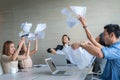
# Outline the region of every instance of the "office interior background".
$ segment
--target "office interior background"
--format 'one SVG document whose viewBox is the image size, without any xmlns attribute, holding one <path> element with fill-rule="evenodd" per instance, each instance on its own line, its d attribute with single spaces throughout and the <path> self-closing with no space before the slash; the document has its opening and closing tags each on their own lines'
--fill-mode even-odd
<svg viewBox="0 0 120 80">
<path fill-rule="evenodd" d="M 61 10 L 66 7 L 67 8 L 69 8 L 71 6 L 83 6 L 87 7 L 86 16 L 85 16 L 89 30 L 91 31 L 94 37 L 97 37 L 103 30 L 104 25 L 112 23 L 119 24 L 120 26 L 120 0 L 0 0 L 0 52 L 2 55 L 2 51 L 3 43 L 7 40 L 12 40 L 15 42 L 16 48 L 18 43 L 18 42 L 20 39 L 18 35 L 21 30 L 21 23 L 26 22 L 26 21 L 33 24 L 32 29 L 31 27 L 31 32 L 34 32 L 35 29 L 37 24 L 42 23 L 46 23 L 47 27 L 45 30 L 45 37 L 42 39 L 38 39 L 38 49 L 37 53 L 32 56 L 33 63 L 36 64 L 44 63 L 44 59 L 50 54 L 45 51 L 49 48 L 53 48 L 56 47 L 57 44 L 62 44 L 61 42 L 61 38 L 63 34 L 68 34 L 71 39 L 70 43 L 76 42 L 84 40 L 87 40 L 87 38 L 83 28 L 82 29 L 82 25 L 80 24 L 72 28 L 69 28 L 66 24 L 66 16 L 62 14 L 61 15 Z M 34 42 L 32 41 L 31 45 L 31 49 L 35 48 L 34 47 Z"/>
</svg>

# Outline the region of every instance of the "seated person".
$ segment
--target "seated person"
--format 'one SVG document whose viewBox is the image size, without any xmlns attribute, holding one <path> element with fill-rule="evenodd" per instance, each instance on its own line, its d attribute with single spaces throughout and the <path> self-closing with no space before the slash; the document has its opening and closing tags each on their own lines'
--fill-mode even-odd
<svg viewBox="0 0 120 80">
<path fill-rule="evenodd" d="M 27 59 L 21 60 L 18 61 L 18 67 L 19 69 L 23 69 L 32 67 L 32 60 L 30 56 L 31 56 L 37 52 L 38 48 L 38 42 L 36 37 L 35 42 L 35 44 L 34 49 L 29 51 L 29 54 Z M 27 53 L 27 49 L 26 44 L 23 44 L 23 45 L 20 51 L 19 55 L 23 55 Z"/>
<path fill-rule="evenodd" d="M 67 61 L 70 61 L 67 63 L 71 63 L 76 65 L 80 68 L 78 69 L 82 69 L 90 65 L 93 61 L 91 61 L 95 58 L 84 49 L 80 47 L 78 48 L 80 49 L 74 50 L 72 49 L 70 43 L 69 45 L 70 39 L 66 34 L 64 35 L 63 35 L 61 40 L 62 40 L 63 45 L 57 45 L 57 47 L 52 49 L 53 48 L 49 48 L 47 51 L 48 53 L 57 54 L 64 54 L 66 57 Z M 87 60 L 84 60 L 85 59 Z"/>
<path fill-rule="evenodd" d="M 6 41 L 3 46 L 2 55 L 1 59 L 4 73 L 12 73 L 12 69 L 16 70 L 13 72 L 18 72 L 18 60 L 22 60 L 27 58 L 29 54 L 30 47 L 30 43 L 28 40 L 28 48 L 27 46 L 28 50 L 27 48 L 27 53 L 23 55 L 19 55 L 19 53 L 23 44 L 24 44 L 25 40 L 24 36 L 23 38 L 22 36 L 20 43 L 19 41 L 19 46 L 16 50 L 13 42 L 14 41 Z"/>
<path fill-rule="evenodd" d="M 48 48 L 47 51 L 48 53 L 57 54 L 65 54 L 67 61 L 67 63 L 71 63 L 69 60 L 68 55 L 66 54 L 64 49 L 69 46 L 70 46 L 69 41 L 70 43 L 70 39 L 68 35 L 64 34 L 62 37 L 61 42 L 62 40 L 63 45 L 57 45 L 57 47 L 55 48 Z M 60 52 L 61 49 L 62 52 Z"/>
</svg>

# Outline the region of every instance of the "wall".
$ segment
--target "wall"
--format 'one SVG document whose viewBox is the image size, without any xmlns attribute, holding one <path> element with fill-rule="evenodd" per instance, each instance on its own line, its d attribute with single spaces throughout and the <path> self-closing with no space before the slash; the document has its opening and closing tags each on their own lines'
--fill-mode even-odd
<svg viewBox="0 0 120 80">
<path fill-rule="evenodd" d="M 61 44 L 61 36 L 64 34 L 68 34 L 71 38 L 71 43 L 82 40 L 87 40 L 86 36 L 83 29 L 81 25 L 73 27 L 74 28 L 68 28 L 65 22 L 66 17 L 65 16 L 61 14 L 61 10 L 65 7 L 68 7 L 72 5 L 79 6 L 85 6 L 87 7 L 87 11 L 86 16 L 88 26 L 90 30 L 94 36 L 95 37 L 101 32 L 103 31 L 103 26 L 109 23 L 115 23 L 119 24 L 120 18 L 120 14 L 119 16 L 120 10 L 120 5 L 119 7 L 120 0 L 77 0 L 0 0 L 0 45 L 0 50 L 2 53 L 2 46 L 5 40 L 12 40 L 15 42 L 16 46 L 19 40 L 18 33 L 22 30 L 20 29 L 21 23 L 28 21 L 27 22 L 33 23 L 32 32 L 35 30 L 37 24 L 40 23 L 46 23 L 47 25 L 47 27 L 45 31 L 45 38 L 43 39 L 39 39 L 39 49 L 37 53 L 38 54 L 33 55 L 32 57 L 34 64 L 44 63 L 44 57 L 45 59 L 48 55 L 48 53 L 46 51 L 47 48 L 52 47 L 52 48 L 56 47 L 57 44 Z M 31 49 L 34 47 L 33 42 L 32 43 Z"/>
</svg>

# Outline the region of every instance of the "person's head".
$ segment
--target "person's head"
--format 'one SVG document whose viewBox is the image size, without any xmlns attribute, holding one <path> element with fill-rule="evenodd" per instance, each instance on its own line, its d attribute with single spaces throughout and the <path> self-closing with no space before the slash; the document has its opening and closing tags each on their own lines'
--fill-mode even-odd
<svg viewBox="0 0 120 80">
<path fill-rule="evenodd" d="M 62 37 L 62 41 L 63 45 L 68 44 L 69 44 L 70 39 L 68 35 L 64 34 Z"/>
<path fill-rule="evenodd" d="M 119 39 L 120 33 L 120 29 L 119 25 L 115 24 L 107 24 L 109 25 L 104 26 L 104 40 L 106 45 L 110 45 L 114 43 Z"/>
<path fill-rule="evenodd" d="M 9 56 L 13 54 L 15 51 L 15 47 L 13 41 L 8 41 L 4 42 L 2 54 Z"/>
</svg>

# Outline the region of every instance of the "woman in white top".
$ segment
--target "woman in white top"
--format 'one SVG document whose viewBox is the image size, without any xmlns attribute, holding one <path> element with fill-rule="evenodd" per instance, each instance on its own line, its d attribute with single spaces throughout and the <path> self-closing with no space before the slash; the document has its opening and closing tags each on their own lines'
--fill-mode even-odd
<svg viewBox="0 0 120 80">
<path fill-rule="evenodd" d="M 37 52 L 38 48 L 38 42 L 36 37 L 34 45 L 34 49 L 29 51 L 29 55 L 27 59 L 21 60 L 20 59 L 18 65 L 19 69 L 23 69 L 32 67 L 32 60 L 30 56 L 31 56 Z M 26 44 L 24 44 L 21 49 L 19 55 L 23 55 L 27 53 L 27 49 Z"/>
<path fill-rule="evenodd" d="M 13 73 L 14 71 L 14 73 L 18 72 L 18 60 L 22 60 L 27 58 L 29 54 L 30 46 L 30 40 L 28 43 L 28 49 L 26 54 L 24 55 L 19 55 L 19 53 L 23 44 L 24 44 L 25 40 L 24 36 L 23 39 L 22 37 L 20 43 L 19 41 L 19 46 L 16 50 L 15 47 L 14 42 L 12 41 L 6 41 L 3 46 L 2 57 L 1 57 L 3 69 L 4 73 Z"/>
</svg>

